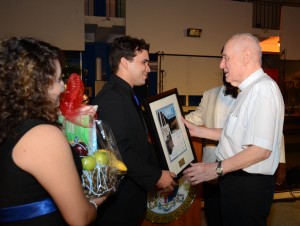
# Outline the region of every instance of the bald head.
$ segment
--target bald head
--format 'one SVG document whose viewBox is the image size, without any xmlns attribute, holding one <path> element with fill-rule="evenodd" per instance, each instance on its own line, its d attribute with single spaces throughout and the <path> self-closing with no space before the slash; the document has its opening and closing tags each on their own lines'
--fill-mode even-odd
<svg viewBox="0 0 300 226">
<path fill-rule="evenodd" d="M 239 33 L 241 34 L 237 34 L 231 37 L 227 43 L 231 43 L 234 50 L 238 51 L 239 52 L 250 51 L 250 52 L 252 56 L 253 63 L 257 63 L 257 64 L 261 65 L 261 59 L 262 55 L 261 48 L 259 44 L 259 40 L 256 37 L 249 33 Z"/>
<path fill-rule="evenodd" d="M 223 54 L 222 52 L 223 57 L 219 67 L 224 71 L 226 77 L 226 81 L 232 84 L 233 86 L 237 86 L 245 80 L 249 76 L 261 67 L 261 58 L 262 54 L 258 39 L 254 36 L 248 33 L 240 33 L 242 34 L 237 34 L 231 37 L 227 42 L 224 47 Z"/>
</svg>

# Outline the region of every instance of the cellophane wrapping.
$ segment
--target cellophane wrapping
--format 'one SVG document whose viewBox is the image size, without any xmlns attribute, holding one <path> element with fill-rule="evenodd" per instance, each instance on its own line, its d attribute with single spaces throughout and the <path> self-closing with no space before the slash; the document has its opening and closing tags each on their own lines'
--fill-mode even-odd
<svg viewBox="0 0 300 226">
<path fill-rule="evenodd" d="M 83 170 L 82 179 L 82 185 L 85 191 L 85 195 L 89 198 L 93 198 L 102 196 L 106 195 L 107 196 L 117 191 L 119 184 L 126 173 L 127 169 L 125 165 L 122 160 L 120 153 L 118 149 L 116 141 L 112 132 L 110 128 L 107 123 L 101 120 L 95 120 L 95 126 L 97 139 L 98 149 L 91 155 L 95 157 L 96 163 L 95 167 L 91 170 Z"/>
<path fill-rule="evenodd" d="M 94 116 L 78 114 L 78 109 L 82 106 L 82 102 L 84 93 L 84 87 L 79 75 L 73 73 L 67 80 L 65 92 L 61 95 L 60 104 L 61 116 L 60 114 L 59 121 L 62 125 L 62 129 L 74 152 L 80 157 L 82 164 L 82 184 L 86 197 L 90 199 L 97 197 L 106 196 L 116 192 L 120 182 L 126 173 L 127 169 L 123 162 L 113 134 L 108 124 L 100 120 L 96 120 Z"/>
</svg>

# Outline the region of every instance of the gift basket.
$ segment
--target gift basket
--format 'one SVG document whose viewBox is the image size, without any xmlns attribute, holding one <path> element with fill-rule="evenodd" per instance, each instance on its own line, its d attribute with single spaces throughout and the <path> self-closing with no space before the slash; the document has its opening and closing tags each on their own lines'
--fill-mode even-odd
<svg viewBox="0 0 300 226">
<path fill-rule="evenodd" d="M 126 173 L 127 168 L 123 162 L 116 144 L 116 142 L 112 132 L 109 126 L 103 121 L 99 120 L 95 120 L 96 132 L 98 143 L 98 148 L 92 153 L 86 156 L 82 157 L 83 174 L 82 175 L 82 185 L 84 189 L 86 196 L 90 198 L 99 197 L 105 195 L 109 195 L 115 192 L 120 182 Z"/>
<path fill-rule="evenodd" d="M 101 120 L 96 120 L 94 116 L 89 114 L 83 114 L 79 110 L 82 106 L 84 87 L 82 82 L 80 76 L 76 74 L 72 74 L 67 80 L 65 92 L 61 95 L 60 106 L 61 114 L 59 118 L 64 133 L 72 148 L 72 151 L 76 153 L 81 159 L 82 167 L 82 184 L 86 197 L 90 199 L 97 197 L 110 195 L 116 191 L 120 182 L 126 173 L 127 172 L 127 168 L 123 162 L 115 139 L 111 130 L 108 124 Z"/>
</svg>

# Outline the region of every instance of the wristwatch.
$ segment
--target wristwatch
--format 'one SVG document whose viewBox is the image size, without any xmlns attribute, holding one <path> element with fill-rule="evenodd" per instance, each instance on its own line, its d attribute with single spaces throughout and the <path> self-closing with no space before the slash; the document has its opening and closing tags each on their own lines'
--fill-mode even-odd
<svg viewBox="0 0 300 226">
<path fill-rule="evenodd" d="M 221 165 L 222 163 L 222 161 L 218 161 L 217 165 L 216 172 L 218 176 L 223 176 L 223 169 Z"/>
</svg>

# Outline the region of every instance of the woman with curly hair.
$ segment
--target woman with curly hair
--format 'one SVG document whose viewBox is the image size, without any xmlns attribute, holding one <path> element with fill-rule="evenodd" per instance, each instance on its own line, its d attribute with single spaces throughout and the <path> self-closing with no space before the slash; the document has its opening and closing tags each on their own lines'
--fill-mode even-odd
<svg viewBox="0 0 300 226">
<path fill-rule="evenodd" d="M 103 202 L 105 198 L 97 198 L 89 201 L 85 196 L 81 186 L 80 175 L 82 169 L 80 159 L 72 152 L 69 144 L 64 135 L 56 123 L 58 117 L 59 97 L 64 88 L 64 84 L 61 77 L 61 73 L 63 62 L 63 55 L 60 49 L 42 41 L 32 38 L 11 37 L 0 42 L 0 125 L 0 176 L 1 180 L 0 193 L 0 225 L 40 225 L 56 225 L 88 225 L 96 218 L 97 206 Z"/>
</svg>

